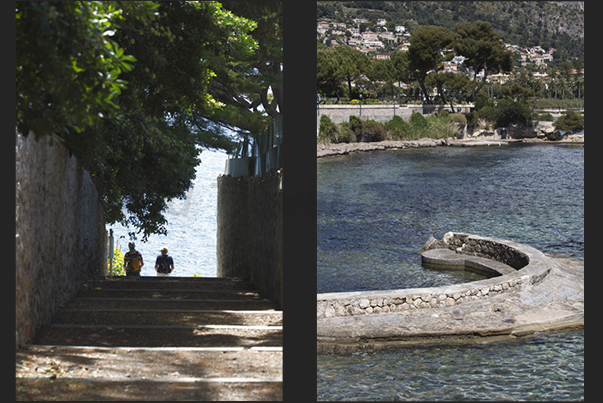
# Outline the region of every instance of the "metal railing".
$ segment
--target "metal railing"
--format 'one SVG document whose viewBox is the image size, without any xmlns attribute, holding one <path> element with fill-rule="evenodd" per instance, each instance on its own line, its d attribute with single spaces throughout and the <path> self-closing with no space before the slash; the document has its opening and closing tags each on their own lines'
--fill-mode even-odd
<svg viewBox="0 0 603 403">
<path fill-rule="evenodd" d="M 246 137 L 241 143 L 234 157 L 226 161 L 225 173 L 234 177 L 245 176 L 254 176 L 261 175 L 268 172 L 272 169 L 279 170 L 282 166 L 282 141 L 283 137 L 282 124 L 282 116 L 280 115 L 272 120 L 267 130 L 254 138 Z"/>
</svg>

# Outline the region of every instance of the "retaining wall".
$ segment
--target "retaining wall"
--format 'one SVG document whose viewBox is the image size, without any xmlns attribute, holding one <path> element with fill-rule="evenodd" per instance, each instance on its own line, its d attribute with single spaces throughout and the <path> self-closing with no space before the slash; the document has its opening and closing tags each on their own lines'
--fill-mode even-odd
<svg viewBox="0 0 603 403">
<path fill-rule="evenodd" d="M 320 123 L 320 116 L 325 115 L 329 116 L 333 123 L 337 123 L 348 122 L 351 114 L 365 120 L 371 119 L 381 123 L 387 122 L 393 118 L 394 114 L 394 105 L 361 105 L 320 105 L 317 109 L 317 122 Z M 395 106 L 395 115 L 399 116 L 408 121 L 413 112 L 422 113 L 423 109 L 422 105 L 411 105 L 407 106 Z"/>
<path fill-rule="evenodd" d="M 278 171 L 273 170 L 261 176 L 250 176 L 233 177 L 229 175 L 218 176 L 217 246 L 217 277 L 241 277 L 253 283 L 261 293 L 269 299 L 277 301 L 283 307 L 282 278 L 283 257 L 282 238 L 282 169 Z"/>
<path fill-rule="evenodd" d="M 422 250 L 443 248 L 452 250 L 459 254 L 467 256 L 477 256 L 493 260 L 514 268 L 516 270 L 508 274 L 468 283 L 440 287 L 356 292 L 326 293 L 317 295 L 317 319 L 344 316 L 366 315 L 393 312 L 412 309 L 445 307 L 492 296 L 502 292 L 540 283 L 556 264 L 541 252 L 529 246 L 506 240 L 459 233 L 447 233 L 441 242 L 431 238 Z"/>
<path fill-rule="evenodd" d="M 424 114 L 437 113 L 443 110 L 451 111 L 449 105 L 404 105 L 404 106 L 384 105 L 319 105 L 317 108 L 317 129 L 320 125 L 320 117 L 327 114 L 333 123 L 337 123 L 348 122 L 351 115 L 356 116 L 363 120 L 374 120 L 381 123 L 385 123 L 391 120 L 395 116 L 399 116 L 408 121 L 413 112 Z M 473 107 L 469 105 L 459 105 L 454 108 L 460 109 L 464 113 L 468 113 Z"/>
<path fill-rule="evenodd" d="M 104 212 L 95 186 L 90 176 L 82 167 L 75 157 L 70 157 L 66 148 L 60 143 L 50 147 L 48 137 L 36 142 L 32 132 L 26 138 L 17 132 L 16 139 L 16 340 L 17 348 L 30 341 L 41 326 L 50 322 L 52 315 L 74 297 L 85 281 L 96 275 L 106 275 L 107 265 L 107 235 L 105 227 Z"/>
</svg>

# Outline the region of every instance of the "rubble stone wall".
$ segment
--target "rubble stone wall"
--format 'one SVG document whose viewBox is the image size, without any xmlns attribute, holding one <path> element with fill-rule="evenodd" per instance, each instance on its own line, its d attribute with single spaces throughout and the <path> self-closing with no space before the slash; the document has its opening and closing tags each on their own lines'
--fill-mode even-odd
<svg viewBox="0 0 603 403">
<path fill-rule="evenodd" d="M 106 275 L 107 265 L 107 235 L 105 227 L 104 213 L 97 190 L 91 178 L 74 156 L 70 157 L 66 148 L 58 142 L 51 146 L 47 137 L 36 141 L 32 132 L 25 137 L 16 132 L 16 342 L 17 348 L 31 341 L 40 327 L 50 322 L 53 314 L 75 296 L 85 281 L 96 275 Z"/>
<path fill-rule="evenodd" d="M 283 227 L 282 192 L 282 169 L 278 171 L 272 170 L 264 175 L 235 177 L 224 175 L 218 176 L 217 247 L 217 277 L 241 277 L 253 283 L 266 298 L 277 301 L 282 307 L 283 303 L 282 277 L 283 263 L 283 247 L 282 243 Z"/>
</svg>

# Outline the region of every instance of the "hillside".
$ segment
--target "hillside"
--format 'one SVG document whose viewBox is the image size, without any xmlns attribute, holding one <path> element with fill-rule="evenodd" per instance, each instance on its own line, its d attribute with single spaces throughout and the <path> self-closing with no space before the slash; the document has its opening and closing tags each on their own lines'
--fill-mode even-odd
<svg viewBox="0 0 603 403">
<path fill-rule="evenodd" d="M 411 30 L 418 25 L 437 25 L 452 29 L 454 24 L 478 20 L 490 22 L 495 30 L 505 42 L 515 44 L 521 47 L 532 47 L 538 45 L 545 48 L 556 48 L 555 61 L 560 62 L 567 60 L 584 60 L 584 2 L 560 1 L 555 2 L 501 1 L 492 2 L 448 1 L 395 2 L 391 1 L 319 2 L 317 9 L 317 20 L 330 19 L 336 22 L 350 22 L 354 19 L 367 19 L 366 26 L 369 30 L 377 26 L 377 20 L 382 18 L 387 20 L 385 27 L 390 33 L 398 26 L 402 25 Z"/>
</svg>

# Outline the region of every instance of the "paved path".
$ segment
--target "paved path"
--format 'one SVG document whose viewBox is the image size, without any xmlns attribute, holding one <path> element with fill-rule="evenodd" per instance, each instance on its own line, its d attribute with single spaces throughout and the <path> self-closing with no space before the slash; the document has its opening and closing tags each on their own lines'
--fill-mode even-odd
<svg viewBox="0 0 603 403">
<path fill-rule="evenodd" d="M 277 304 L 264 299 L 248 284 L 237 278 L 161 278 L 149 277 L 133 278 L 115 277 L 95 280 L 88 283 L 75 299 L 55 316 L 53 323 L 41 329 L 34 343 L 18 350 L 16 356 L 17 400 L 282 400 L 282 312 Z"/>
</svg>

